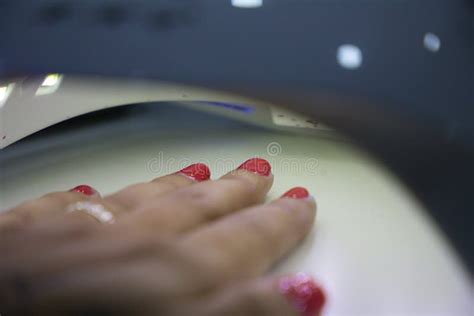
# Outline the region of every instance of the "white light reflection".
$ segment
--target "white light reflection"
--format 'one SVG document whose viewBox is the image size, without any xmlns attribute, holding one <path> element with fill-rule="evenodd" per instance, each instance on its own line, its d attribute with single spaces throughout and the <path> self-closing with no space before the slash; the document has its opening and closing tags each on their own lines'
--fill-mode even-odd
<svg viewBox="0 0 474 316">
<path fill-rule="evenodd" d="M 4 100 L 5 98 L 6 100 L 7 92 L 8 87 L 6 86 L 2 86 L 4 87 L 0 87 L 0 102 Z"/>
<path fill-rule="evenodd" d="M 361 66 L 363 57 L 361 50 L 357 46 L 349 44 L 344 44 L 346 45 L 342 45 L 338 48 L 337 55 L 337 60 L 340 65 L 344 68 L 349 69 L 355 69 Z"/>
<path fill-rule="evenodd" d="M 41 85 L 36 92 L 36 96 L 44 95 L 54 93 L 59 87 L 63 78 L 63 76 L 59 74 L 48 74 L 43 81 Z"/>
<path fill-rule="evenodd" d="M 43 87 L 49 87 L 57 85 L 60 80 L 60 75 L 58 74 L 50 74 L 48 75 L 47 75 L 42 84 Z"/>
<path fill-rule="evenodd" d="M 10 84 L 6 86 L 0 86 L 0 108 L 3 107 L 9 96 L 14 87 L 14 84 Z"/>
<path fill-rule="evenodd" d="M 424 36 L 423 41 L 424 47 L 428 50 L 432 52 L 436 52 L 440 50 L 441 46 L 441 41 L 439 37 L 435 34 L 431 33 L 426 33 Z"/>
<path fill-rule="evenodd" d="M 232 6 L 242 8 L 257 8 L 262 6 L 263 4 L 263 0 L 231 0 L 231 2 Z"/>
</svg>

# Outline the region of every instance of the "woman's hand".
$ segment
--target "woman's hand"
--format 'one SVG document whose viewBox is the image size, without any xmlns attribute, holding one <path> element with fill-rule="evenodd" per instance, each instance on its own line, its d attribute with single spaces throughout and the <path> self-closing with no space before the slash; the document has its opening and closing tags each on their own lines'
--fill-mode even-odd
<svg viewBox="0 0 474 316">
<path fill-rule="evenodd" d="M 202 164 L 191 165 L 179 172 L 156 179 L 148 183 L 135 184 L 107 197 L 102 197 L 90 186 L 80 186 L 68 192 L 51 193 L 38 199 L 24 203 L 0 216 L 0 315 L 5 316 L 25 313 L 38 314 L 86 314 L 195 315 L 199 316 L 208 315 L 318 315 L 324 303 L 324 295 L 312 279 L 302 274 L 279 278 L 262 276 L 274 263 L 285 255 L 303 239 L 313 224 L 316 206 L 313 199 L 304 188 L 294 188 L 282 197 L 267 204 L 262 203 L 273 182 L 269 162 L 256 158 L 247 161 L 237 169 L 217 180 L 210 180 L 209 168 Z"/>
</svg>

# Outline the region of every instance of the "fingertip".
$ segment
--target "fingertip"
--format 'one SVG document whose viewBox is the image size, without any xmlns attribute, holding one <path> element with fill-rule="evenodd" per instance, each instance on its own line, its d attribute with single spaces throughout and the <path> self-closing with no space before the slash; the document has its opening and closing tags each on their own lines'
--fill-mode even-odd
<svg viewBox="0 0 474 316">
<path fill-rule="evenodd" d="M 301 272 L 296 274 L 279 278 L 276 282 L 279 291 L 288 301 L 299 314 L 303 316 L 315 316 L 320 315 L 323 308 L 326 302 L 326 295 L 322 287 L 314 278 L 307 274 Z"/>
<path fill-rule="evenodd" d="M 302 187 L 295 187 L 285 192 L 281 197 L 283 198 L 288 197 L 286 198 L 299 199 L 305 199 L 310 197 L 310 193 L 309 192 L 306 188 Z"/>
<path fill-rule="evenodd" d="M 271 167 L 270 163 L 266 160 L 261 158 L 251 158 L 242 163 L 240 166 L 220 178 L 223 179 L 242 179 L 247 182 L 249 188 L 254 187 L 256 192 L 259 197 L 258 201 L 262 201 L 265 196 L 273 185 L 274 177 L 271 171 Z"/>
<path fill-rule="evenodd" d="M 211 175 L 211 172 L 209 168 L 206 164 L 202 163 L 197 163 L 190 165 L 177 172 L 177 174 L 180 174 L 185 176 L 197 182 L 202 182 L 210 179 Z"/>
<path fill-rule="evenodd" d="M 312 206 L 312 208 L 316 209 L 316 201 L 314 197 L 306 188 L 302 187 L 293 187 L 282 195 L 279 199 L 290 200 L 303 201 Z"/>
<path fill-rule="evenodd" d="M 248 282 L 236 284 L 213 296 L 208 300 L 204 302 L 203 314 L 212 316 L 221 315 L 263 315 L 286 316 L 320 316 L 326 302 L 326 295 L 320 284 L 311 277 L 303 273 L 296 273 L 298 274 L 281 277 L 265 277 L 256 279 Z"/>
<path fill-rule="evenodd" d="M 82 184 L 84 185 L 79 185 L 69 190 L 69 192 L 75 192 L 80 193 L 87 196 L 100 196 L 100 194 L 97 190 L 92 187 L 88 185 Z"/>
<path fill-rule="evenodd" d="M 275 200 L 270 203 L 276 206 L 275 211 L 283 212 L 291 214 L 291 225 L 296 226 L 296 230 L 301 237 L 303 237 L 307 235 L 311 229 L 314 223 L 316 216 L 316 204 L 315 200 L 312 195 L 298 195 L 298 197 L 294 197 L 291 192 L 293 190 L 289 190 L 291 196 L 286 196 L 285 197 L 286 193 L 279 198 Z"/>
<path fill-rule="evenodd" d="M 238 170 L 245 170 L 256 174 L 261 176 L 265 176 L 266 177 L 271 175 L 271 165 L 266 159 L 255 157 L 256 158 L 251 158 L 242 163 L 237 169 Z"/>
</svg>

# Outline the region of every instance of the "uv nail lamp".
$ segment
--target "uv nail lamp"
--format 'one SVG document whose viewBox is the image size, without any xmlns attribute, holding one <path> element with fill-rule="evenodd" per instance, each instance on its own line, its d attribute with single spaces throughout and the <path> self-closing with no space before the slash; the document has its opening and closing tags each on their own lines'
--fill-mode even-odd
<svg viewBox="0 0 474 316">
<path fill-rule="evenodd" d="M 59 74 L 48 74 L 41 76 L 34 76 L 4 79 L 0 86 L 1 110 L 2 123 L 0 127 L 0 139 L 1 149 L 29 135 L 52 125 L 89 112 L 130 104 L 165 102 L 172 102 L 188 108 L 220 115 L 261 127 L 274 128 L 278 130 L 319 136 L 341 138 L 335 132 L 320 122 L 308 116 L 265 102 L 231 93 L 222 92 L 203 88 L 155 81 L 134 79 L 130 80 L 116 79 L 111 79 L 95 76 L 71 76 Z M 190 123 L 182 121 L 183 129 Z"/>
<path fill-rule="evenodd" d="M 272 273 L 306 270 L 316 276 L 328 290 L 327 315 L 467 315 L 472 311 L 473 231 L 474 144 L 473 71 L 473 2 L 468 0 L 336 1 L 143 1 L 22 1 L 0 1 L 0 77 L 0 113 L 1 209 L 47 192 L 89 182 L 106 194 L 133 182 L 143 181 L 174 171 L 186 163 L 201 161 L 209 164 L 215 178 L 251 156 L 262 156 L 272 163 L 276 181 L 268 198 L 274 198 L 293 185 L 306 186 L 318 200 L 318 219 L 312 233 L 294 253 L 280 263 Z"/>
</svg>

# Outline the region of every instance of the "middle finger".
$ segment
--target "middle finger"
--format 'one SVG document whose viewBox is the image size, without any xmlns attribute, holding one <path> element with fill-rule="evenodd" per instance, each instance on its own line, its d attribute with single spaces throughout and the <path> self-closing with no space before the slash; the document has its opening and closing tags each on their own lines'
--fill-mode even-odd
<svg viewBox="0 0 474 316">
<path fill-rule="evenodd" d="M 141 230 L 149 230 L 156 233 L 168 235 L 187 231 L 202 224 L 263 201 L 273 182 L 273 177 L 270 164 L 265 159 L 254 158 L 246 161 L 237 169 L 227 174 L 215 181 L 207 181 L 177 190 L 148 202 L 136 211 L 123 218 L 123 222 Z"/>
</svg>

